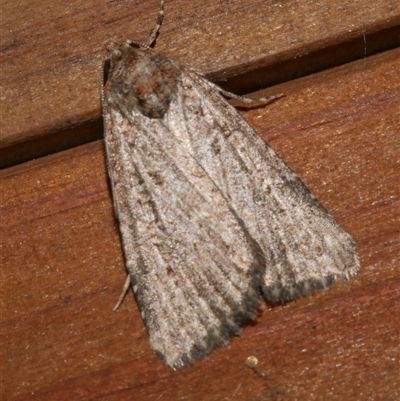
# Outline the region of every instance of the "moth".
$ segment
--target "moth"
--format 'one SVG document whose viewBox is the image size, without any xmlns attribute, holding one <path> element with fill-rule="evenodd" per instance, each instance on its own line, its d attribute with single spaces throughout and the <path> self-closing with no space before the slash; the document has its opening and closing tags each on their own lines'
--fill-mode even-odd
<svg viewBox="0 0 400 401">
<path fill-rule="evenodd" d="M 122 298 L 128 288 L 132 287 L 148 333 L 151 347 L 169 367 L 179 369 L 208 354 L 215 348 L 228 343 L 230 337 L 238 333 L 243 322 L 254 319 L 262 296 L 272 302 L 288 301 L 328 287 L 337 279 L 347 279 L 357 273 L 360 267 L 353 240 L 315 198 L 296 175 L 258 135 L 226 100 L 224 96 L 233 97 L 200 75 L 194 68 L 164 56 L 153 49 L 164 15 L 162 0 L 158 20 L 146 46 L 135 42 L 107 44 L 109 55 L 104 66 L 104 84 L 102 94 L 107 164 L 112 189 L 115 212 L 118 217 L 128 275 Z M 257 100 L 265 103 L 278 97 Z"/>
</svg>

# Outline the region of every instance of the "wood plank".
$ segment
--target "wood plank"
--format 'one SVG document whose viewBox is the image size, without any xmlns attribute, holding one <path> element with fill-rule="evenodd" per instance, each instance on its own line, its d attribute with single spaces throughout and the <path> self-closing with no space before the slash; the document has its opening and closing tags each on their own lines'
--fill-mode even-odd
<svg viewBox="0 0 400 401">
<path fill-rule="evenodd" d="M 362 266 L 359 276 L 346 283 L 337 283 L 331 290 L 281 306 L 262 305 L 257 323 L 249 325 L 225 347 L 217 350 L 208 357 L 179 372 L 166 368 L 152 351 L 136 304 L 131 294 L 116 314 L 111 312 L 125 279 L 124 265 L 117 224 L 114 218 L 105 167 L 103 141 L 98 141 L 1 171 L 2 193 L 1 224 L 1 381 L 1 399 L 13 401 L 32 400 L 225 400 L 351 400 L 369 399 L 391 401 L 399 399 L 400 255 L 399 217 L 400 207 L 399 172 L 400 138 L 400 89 L 398 77 L 400 49 L 280 85 L 273 90 L 286 92 L 286 97 L 266 107 L 243 111 L 243 115 L 300 176 L 313 192 L 351 234 L 358 245 Z M 249 355 L 256 355 L 260 361 L 258 374 L 244 366 Z"/>
<path fill-rule="evenodd" d="M 2 3 L 0 62 L 2 103 L 1 108 L 0 166 L 9 166 L 93 140 L 101 137 L 100 98 L 100 82 L 102 60 L 105 55 L 104 43 L 109 40 L 124 41 L 128 39 L 146 40 L 157 15 L 158 1 L 114 1 L 96 0 L 60 2 L 49 2 L 41 0 L 17 0 Z M 192 65 L 237 93 L 245 93 L 340 64 L 400 45 L 400 2 L 391 0 L 372 1 L 362 0 L 354 2 L 321 0 L 317 3 L 304 0 L 285 2 L 254 0 L 228 2 L 221 0 L 166 0 L 166 18 L 157 45 L 159 51 Z"/>
</svg>

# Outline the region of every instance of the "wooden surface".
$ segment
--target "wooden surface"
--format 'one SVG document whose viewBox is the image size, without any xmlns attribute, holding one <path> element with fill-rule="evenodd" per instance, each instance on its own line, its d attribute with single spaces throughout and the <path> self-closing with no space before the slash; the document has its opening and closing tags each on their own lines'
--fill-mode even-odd
<svg viewBox="0 0 400 401">
<path fill-rule="evenodd" d="M 358 245 L 362 266 L 359 276 L 346 283 L 338 283 L 329 291 L 278 307 L 262 303 L 256 324 L 250 324 L 225 347 L 178 373 L 168 368 L 152 353 L 135 300 L 130 293 L 118 313 L 111 312 L 126 277 L 117 224 L 114 218 L 105 165 L 102 139 L 22 164 L 16 164 L 28 154 L 50 153 L 91 137 L 101 137 L 99 99 L 99 76 L 102 44 L 106 38 L 128 38 L 120 20 L 139 41 L 148 34 L 158 5 L 151 2 L 109 2 L 29 3 L 29 15 L 22 1 L 5 4 L 2 19 L 2 85 L 2 149 L 13 166 L 1 171 L 1 400 L 10 400 L 346 400 L 398 400 L 400 396 L 400 191 L 399 187 L 400 141 L 400 49 L 393 49 L 364 59 L 369 50 L 368 34 L 376 39 L 375 48 L 388 46 L 378 40 L 397 28 L 400 14 L 398 2 L 313 2 L 210 1 L 166 2 L 166 22 L 156 48 L 208 72 L 216 80 L 227 78 L 231 85 L 245 89 L 249 70 L 258 75 L 274 69 L 277 81 L 286 79 L 291 64 L 306 54 L 314 54 L 302 68 L 321 69 L 318 58 L 336 46 L 348 49 L 348 59 L 360 59 L 313 75 L 289 81 L 255 95 L 285 92 L 286 97 L 268 106 L 240 112 L 299 175 L 316 196 L 351 234 Z M 260 359 L 257 373 L 244 366 L 246 358 L 252 354 Z M 360 55 L 349 50 L 364 31 L 367 39 L 359 41 Z M 343 60 L 335 53 L 327 63 Z"/>
<path fill-rule="evenodd" d="M 1 88 L 2 100 L 0 107 L 2 126 L 0 137 L 1 166 L 9 166 L 93 140 L 101 138 L 100 83 L 102 60 L 105 56 L 104 43 L 110 40 L 124 41 L 130 39 L 145 42 L 154 23 L 158 10 L 158 0 L 144 1 L 71 0 L 67 2 L 52 2 L 44 0 L 16 0 L 2 3 L 2 12 L 0 36 Z M 398 0 L 318 1 L 214 0 L 165 0 L 166 17 L 157 45 L 159 51 L 194 66 L 225 87 L 238 93 L 245 93 L 280 82 L 321 70 L 388 49 L 400 46 L 400 4 Z"/>
</svg>

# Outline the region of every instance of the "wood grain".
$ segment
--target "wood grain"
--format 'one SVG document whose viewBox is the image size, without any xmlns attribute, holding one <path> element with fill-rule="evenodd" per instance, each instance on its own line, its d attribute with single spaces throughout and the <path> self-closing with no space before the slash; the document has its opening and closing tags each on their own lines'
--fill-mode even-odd
<svg viewBox="0 0 400 401">
<path fill-rule="evenodd" d="M 228 345 L 178 373 L 164 366 L 149 348 L 146 332 L 133 296 L 129 295 L 117 313 L 111 312 L 126 277 L 117 225 L 113 213 L 105 166 L 103 141 L 98 141 L 0 171 L 2 194 L 1 223 L 1 311 L 1 399 L 6 400 L 246 400 L 375 400 L 394 401 L 399 399 L 400 256 L 400 192 L 399 188 L 400 122 L 400 89 L 398 77 L 400 53 L 397 49 L 278 86 L 261 94 L 284 91 L 286 97 L 268 106 L 244 111 L 243 115 L 300 176 L 313 192 L 351 234 L 358 245 L 362 266 L 359 276 L 346 283 L 338 283 L 329 291 L 280 306 L 262 304 L 257 322 L 248 325 Z M 245 367 L 245 359 L 254 354 L 260 361 L 258 373 Z"/>
<path fill-rule="evenodd" d="M 110 40 L 130 40 L 146 41 L 157 14 L 159 0 L 141 1 L 72 0 L 68 2 L 52 2 L 40 0 L 15 0 L 11 2 L 3 2 L 0 34 L 1 103 L 0 166 L 9 166 L 101 138 L 100 83 L 102 60 L 105 56 L 104 43 Z M 305 0 L 290 1 L 240 0 L 236 1 L 220 0 L 168 0 L 165 5 L 166 17 L 157 45 L 158 50 L 183 62 L 187 62 L 236 93 L 244 93 L 328 68 L 400 45 L 400 2 L 393 0 L 366 1 L 321 0 L 316 3 Z"/>
</svg>

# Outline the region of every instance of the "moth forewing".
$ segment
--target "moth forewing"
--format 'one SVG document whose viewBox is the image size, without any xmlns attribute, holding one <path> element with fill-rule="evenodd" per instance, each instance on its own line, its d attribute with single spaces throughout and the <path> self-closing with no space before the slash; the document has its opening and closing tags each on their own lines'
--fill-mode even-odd
<svg viewBox="0 0 400 401">
<path fill-rule="evenodd" d="M 254 318 L 262 295 L 272 302 L 289 300 L 330 286 L 336 278 L 346 279 L 358 272 L 359 264 L 352 239 L 327 212 L 293 172 L 242 118 L 221 94 L 221 90 L 190 67 L 162 55 L 149 47 L 128 43 L 109 46 L 110 54 L 106 63 L 103 93 L 103 107 L 107 161 L 116 214 L 119 221 L 126 264 L 134 292 L 154 350 L 174 369 L 185 366 L 195 359 L 205 356 L 215 348 L 228 342 L 230 336 L 239 332 L 241 323 Z M 148 43 L 154 43 L 164 12 L 160 12 L 159 22 Z"/>
</svg>

